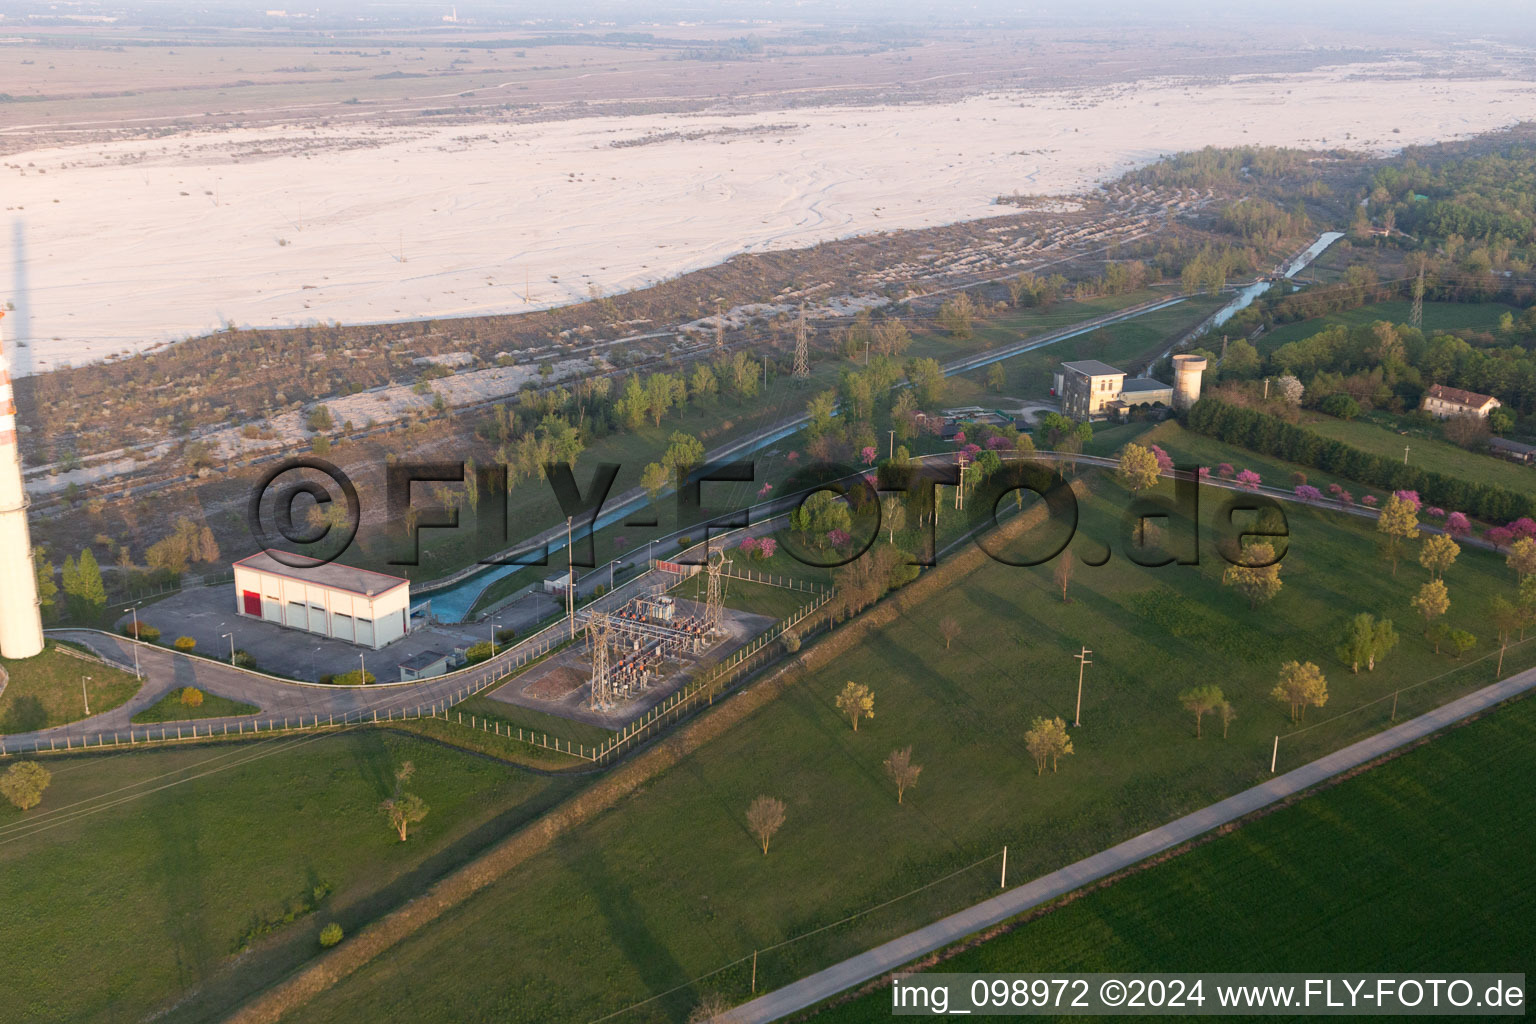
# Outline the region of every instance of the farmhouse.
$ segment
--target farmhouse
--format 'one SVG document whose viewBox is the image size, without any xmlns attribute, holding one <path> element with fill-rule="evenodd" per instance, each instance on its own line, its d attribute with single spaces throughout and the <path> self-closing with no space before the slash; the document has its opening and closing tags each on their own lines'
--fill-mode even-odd
<svg viewBox="0 0 1536 1024">
<path fill-rule="evenodd" d="M 265 550 L 233 563 L 237 614 L 375 649 L 380 648 L 404 636 L 409 628 L 409 582 L 402 578 L 334 563 L 308 567 L 290 567 Z"/>
<path fill-rule="evenodd" d="M 1056 372 L 1053 392 L 1061 401 L 1062 414 L 1074 420 L 1087 421 L 1126 416 L 1134 406 L 1173 405 L 1174 387 L 1153 379 L 1143 377 L 1127 379 L 1125 372 L 1098 360 L 1063 362 Z"/>
<path fill-rule="evenodd" d="M 1421 408 L 1430 414 L 1442 419 L 1460 416 L 1474 416 L 1484 419 L 1501 404 L 1495 397 L 1441 385 L 1433 385 L 1426 391 Z"/>
<path fill-rule="evenodd" d="M 1489 440 L 1489 446 L 1492 453 L 1523 464 L 1536 464 L 1536 446 L 1495 437 Z"/>
</svg>

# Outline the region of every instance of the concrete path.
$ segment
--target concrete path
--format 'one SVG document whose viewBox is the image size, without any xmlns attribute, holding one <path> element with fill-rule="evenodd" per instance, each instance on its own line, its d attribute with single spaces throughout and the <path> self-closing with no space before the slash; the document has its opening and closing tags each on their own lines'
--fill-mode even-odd
<svg viewBox="0 0 1536 1024">
<path fill-rule="evenodd" d="M 1282 775 L 1018 887 L 737 1007 L 720 1020 L 738 1024 L 764 1024 L 804 1009 L 990 926 L 997 924 L 1284 799 L 1536 687 L 1535 668 L 1497 683 Z"/>
</svg>

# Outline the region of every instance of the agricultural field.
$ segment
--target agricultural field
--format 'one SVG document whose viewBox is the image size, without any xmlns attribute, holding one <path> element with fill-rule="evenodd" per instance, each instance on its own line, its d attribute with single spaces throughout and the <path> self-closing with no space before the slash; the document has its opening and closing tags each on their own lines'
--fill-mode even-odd
<svg viewBox="0 0 1536 1024">
<path fill-rule="evenodd" d="M 996 884 L 996 853 L 1010 845 L 1010 870 L 1025 878 L 1053 869 L 1265 778 L 1277 733 L 1283 770 L 1387 726 L 1396 692 L 1398 717 L 1415 714 L 1492 680 L 1485 621 L 1490 597 L 1511 585 L 1503 560 L 1469 548 L 1449 573 L 1452 625 L 1479 633 L 1480 646 L 1460 661 L 1431 651 L 1415 626 L 1409 601 L 1426 574 L 1409 561 L 1394 578 L 1377 554 L 1371 525 L 1320 510 L 1292 508 L 1284 592 L 1255 610 L 1221 584 L 1216 502 L 1206 502 L 1201 565 L 1151 569 L 1130 564 L 1119 536 L 1126 494 L 1118 483 L 1101 478 L 1084 504 L 1075 554 L 1096 561 L 1107 546 L 1113 555 L 1101 568 L 1080 563 L 1065 604 L 1046 567 L 1017 568 L 990 561 L 921 601 L 822 668 L 799 677 L 782 696 L 646 785 L 636 797 L 556 840 L 554 846 L 296 1012 L 297 1021 L 349 1021 L 389 1012 L 431 1022 L 489 1015 L 508 1021 L 589 1020 L 630 1008 L 615 1020 L 680 1021 L 706 990 L 745 998 L 754 948 L 759 989 L 776 986 L 986 896 Z M 1039 777 L 1022 736 L 1037 716 L 1073 717 L 1078 649 L 1094 649 L 1073 756 Z M 1360 610 L 1395 618 L 1403 641 L 1372 673 L 1351 674 L 1333 653 L 1342 627 Z M 1316 660 L 1328 677 L 1330 700 L 1297 728 L 1270 694 L 1282 660 Z M 1201 665 L 1200 679 L 1218 679 L 1239 713 L 1226 739 L 1208 720 L 1203 740 L 1176 698 L 1191 680 L 1189 665 Z M 785 800 L 788 819 L 765 856 L 743 824 L 748 803 L 764 794 Z M 891 751 L 911 744 L 924 773 L 900 806 L 880 764 Z M 875 691 L 875 716 L 853 731 L 832 702 L 846 681 L 864 681 Z M 1532 663 L 1535 644 L 1510 649 L 1505 673 Z M 945 617 L 957 621 L 959 634 L 947 645 L 940 628 Z"/>
<path fill-rule="evenodd" d="M 1536 769 L 1536 700 L 1517 700 L 1368 771 L 1257 819 L 1169 860 L 1061 902 L 1043 916 L 944 961 L 937 971 L 964 973 L 1018 972 L 1316 971 L 1323 950 L 1330 972 L 1491 971 L 1532 972 L 1531 950 L 1536 948 L 1536 888 L 1530 884 L 1526 838 L 1536 825 L 1536 810 L 1529 801 L 1509 801 Z M 818 1024 L 888 1021 L 891 1015 L 888 992 L 878 991 L 815 1015 Z"/>
<path fill-rule="evenodd" d="M 87 698 L 92 714 L 99 714 L 119 706 L 137 694 L 141 684 L 132 674 L 105 665 L 93 658 L 88 659 L 77 656 L 66 646 L 50 641 L 41 655 L 23 662 L 0 659 L 0 667 L 5 670 L 8 680 L 0 694 L 0 733 L 26 732 L 77 721 L 86 717 Z"/>
<path fill-rule="evenodd" d="M 1255 343 L 1263 355 L 1287 343 L 1307 338 L 1337 323 L 1353 327 L 1384 320 L 1394 324 L 1406 324 L 1410 321 L 1412 302 L 1408 300 L 1395 300 L 1369 304 L 1323 317 L 1280 325 L 1260 336 Z M 1495 332 L 1502 314 L 1510 313 L 1518 317 L 1522 311 L 1518 308 L 1500 303 L 1462 303 L 1425 301 L 1423 305 L 1423 324 L 1426 335 L 1448 332 Z"/>
<path fill-rule="evenodd" d="M 324 923 L 337 920 L 348 932 L 546 809 L 576 786 L 577 781 L 533 774 L 439 744 L 384 731 L 367 729 L 295 740 L 47 759 L 53 779 L 41 806 L 24 813 L 0 803 L 0 898 L 8 909 L 0 923 L 0 942 L 7 951 L 7 997 L 0 1005 L 0 1022 L 142 1019 L 166 1003 L 182 1000 L 183 1019 L 208 1019 L 216 1007 L 280 976 L 316 951 L 316 936 Z M 417 768 L 408 788 L 423 797 L 430 811 L 403 844 L 377 807 L 392 792 L 394 770 L 407 759 Z M 63 964 L 75 965 L 73 983 L 57 984 Z M 245 945 L 238 972 L 228 970 Z M 297 907 L 295 923 L 283 921 Z"/>
<path fill-rule="evenodd" d="M 1410 464 L 1423 469 L 1474 482 L 1499 486 L 1518 491 L 1536 489 L 1536 473 L 1533 469 L 1496 456 L 1472 452 L 1431 435 L 1422 427 L 1404 427 L 1408 432 L 1406 436 L 1393 427 L 1399 420 L 1386 414 L 1375 414 L 1354 421 L 1318 414 L 1303 416 L 1302 424 L 1317 433 L 1374 454 L 1396 459 L 1404 458 L 1404 446 L 1412 449 L 1406 454 Z"/>
</svg>

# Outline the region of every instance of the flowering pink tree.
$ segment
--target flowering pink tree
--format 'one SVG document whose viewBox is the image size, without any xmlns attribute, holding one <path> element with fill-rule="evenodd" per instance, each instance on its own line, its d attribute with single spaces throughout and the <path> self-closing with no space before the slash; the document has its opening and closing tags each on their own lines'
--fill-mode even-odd
<svg viewBox="0 0 1536 1024">
<path fill-rule="evenodd" d="M 739 550 L 749 556 L 755 555 L 759 546 L 759 542 L 757 538 L 751 536 L 747 536 L 740 541 Z"/>
<path fill-rule="evenodd" d="M 1513 536 L 1513 532 L 1507 527 L 1495 527 L 1487 530 L 1484 535 L 1485 539 L 1496 546 L 1503 547 L 1511 543 Z"/>
<path fill-rule="evenodd" d="M 1202 466 L 1198 468 L 1197 474 L 1198 478 L 1201 482 L 1208 480 L 1210 473 L 1210 467 Z"/>
<path fill-rule="evenodd" d="M 1257 490 L 1262 481 L 1259 473 L 1245 468 L 1235 476 L 1235 481 L 1240 487 L 1250 490 Z"/>
<path fill-rule="evenodd" d="M 1329 494 L 1337 497 L 1342 492 L 1343 488 L 1338 483 L 1334 482 L 1329 484 L 1327 488 Z"/>
<path fill-rule="evenodd" d="M 1522 517 L 1506 525 L 1511 532 L 1512 540 L 1527 538 L 1536 538 L 1536 521 L 1528 517 Z"/>
<path fill-rule="evenodd" d="M 1235 473 L 1234 467 L 1229 463 L 1223 462 L 1218 465 L 1217 470 L 1218 475 L 1225 479 L 1231 479 Z"/>
<path fill-rule="evenodd" d="M 767 559 L 773 557 L 776 551 L 777 544 L 776 539 L 769 537 L 760 539 L 757 549 L 757 557 L 761 559 Z"/>
<path fill-rule="evenodd" d="M 787 460 L 792 463 L 797 461 L 799 458 L 799 453 L 795 451 L 790 451 L 787 455 Z"/>
<path fill-rule="evenodd" d="M 1471 524 L 1469 518 L 1463 513 L 1458 511 L 1449 513 L 1446 520 L 1446 532 L 1453 536 L 1464 536 L 1471 532 Z"/>
<path fill-rule="evenodd" d="M 1317 502 L 1323 500 L 1322 492 L 1318 488 L 1305 484 L 1296 486 L 1295 491 L 1297 498 L 1303 501 L 1310 502 Z"/>
<path fill-rule="evenodd" d="M 877 456 L 877 449 L 873 446 L 864 446 L 861 451 L 861 456 L 865 465 L 873 465 Z"/>
<path fill-rule="evenodd" d="M 1441 508 L 1432 506 L 1425 509 L 1425 513 L 1429 518 L 1438 519 L 1444 519 L 1446 515 L 1445 511 Z"/>
<path fill-rule="evenodd" d="M 1372 495 L 1367 494 L 1361 498 L 1362 504 L 1369 507 L 1374 508 L 1379 504 L 1379 499 Z"/>
<path fill-rule="evenodd" d="M 759 490 L 756 495 L 760 498 L 766 498 L 773 489 L 773 485 L 770 483 L 765 483 Z"/>
<path fill-rule="evenodd" d="M 958 431 L 954 438 L 954 443 L 958 445 L 965 445 L 967 440 L 966 432 L 962 431 Z"/>
<path fill-rule="evenodd" d="M 1160 474 L 1165 474 L 1169 472 L 1173 469 L 1173 461 L 1166 451 L 1155 443 L 1150 445 L 1150 449 L 1156 460 Z"/>
<path fill-rule="evenodd" d="M 1354 496 L 1348 491 L 1340 488 L 1336 495 L 1336 497 L 1340 504 L 1344 506 L 1352 506 L 1354 503 Z"/>
<path fill-rule="evenodd" d="M 987 440 L 986 445 L 989 450 L 1001 450 L 1010 447 L 1009 443 L 1006 438 L 999 435 L 992 435 Z"/>
<path fill-rule="evenodd" d="M 1399 490 L 1394 492 L 1394 496 L 1400 500 L 1406 502 L 1416 511 L 1420 508 L 1422 503 L 1419 496 L 1418 492 L 1411 490 Z"/>
</svg>

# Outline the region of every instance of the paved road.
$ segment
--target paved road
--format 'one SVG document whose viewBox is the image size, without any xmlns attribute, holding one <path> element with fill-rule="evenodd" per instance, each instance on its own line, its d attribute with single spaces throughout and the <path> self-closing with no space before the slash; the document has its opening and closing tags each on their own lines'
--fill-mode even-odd
<svg viewBox="0 0 1536 1024">
<path fill-rule="evenodd" d="M 952 943 L 1195 838 L 1215 828 L 1266 807 L 1536 687 L 1535 668 L 1458 699 L 1439 708 L 1087 858 L 1039 878 L 742 1005 L 721 1019 L 732 1024 L 765 1024 L 804 1009 Z"/>
</svg>

